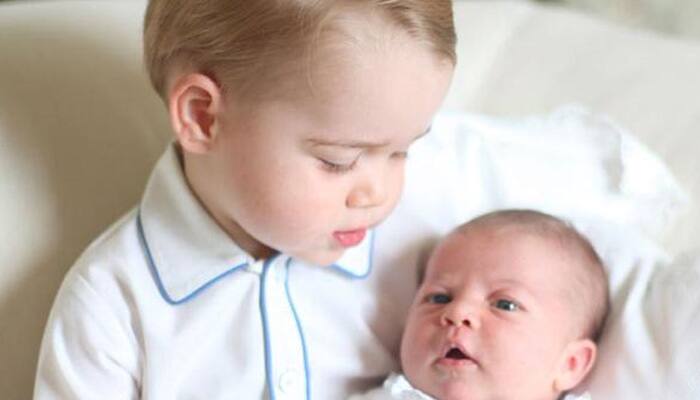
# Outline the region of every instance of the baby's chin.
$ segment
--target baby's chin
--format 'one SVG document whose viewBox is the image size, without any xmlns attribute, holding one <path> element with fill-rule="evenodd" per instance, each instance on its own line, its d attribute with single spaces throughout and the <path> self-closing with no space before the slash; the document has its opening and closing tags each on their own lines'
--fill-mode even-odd
<svg viewBox="0 0 700 400">
<path fill-rule="evenodd" d="M 425 391 L 425 393 L 438 400 L 486 400 L 486 397 L 481 396 L 479 393 L 475 393 L 474 388 L 462 382 L 452 381 L 454 382 L 440 384 L 433 388 L 433 391 Z"/>
<path fill-rule="evenodd" d="M 416 388 L 438 400 L 555 400 L 561 397 L 553 393 L 547 394 L 541 393 L 537 395 L 510 394 L 502 392 L 503 388 L 493 387 L 477 384 L 469 384 L 456 380 L 448 382 L 443 382 L 427 389 Z"/>
<path fill-rule="evenodd" d="M 408 377 L 414 387 L 424 393 L 438 400 L 495 400 L 483 395 L 479 387 L 473 383 L 469 384 L 469 380 L 462 376 L 453 375 L 449 376 L 445 374 L 438 374 L 438 376 L 432 376 L 428 379 L 420 379 L 412 380 Z"/>
<path fill-rule="evenodd" d="M 534 387 L 524 388 L 514 381 L 506 382 L 500 380 L 496 382 L 488 374 L 477 368 L 438 368 L 434 368 L 414 369 L 404 369 L 406 377 L 413 387 L 437 400 L 555 400 L 560 398 L 561 393 L 557 393 L 550 387 Z"/>
</svg>

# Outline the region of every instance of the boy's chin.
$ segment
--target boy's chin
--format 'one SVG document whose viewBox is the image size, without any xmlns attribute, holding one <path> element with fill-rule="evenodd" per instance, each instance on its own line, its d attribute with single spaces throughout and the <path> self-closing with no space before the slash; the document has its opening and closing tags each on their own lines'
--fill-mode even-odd
<svg viewBox="0 0 700 400">
<path fill-rule="evenodd" d="M 295 253 L 290 253 L 291 256 L 312 265 L 323 266 L 323 267 L 330 266 L 334 264 L 341 258 L 344 253 L 344 249 L 328 249 L 330 250 L 323 251 L 305 252 L 294 254 Z"/>
</svg>

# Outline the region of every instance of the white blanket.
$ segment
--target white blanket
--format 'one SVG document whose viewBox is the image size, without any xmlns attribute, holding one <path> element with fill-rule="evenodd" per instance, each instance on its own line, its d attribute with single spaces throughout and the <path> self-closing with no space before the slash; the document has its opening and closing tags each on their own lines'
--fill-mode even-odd
<svg viewBox="0 0 700 400">
<path fill-rule="evenodd" d="M 372 390 L 366 393 L 351 396 L 348 400 L 435 400 L 434 398 L 414 388 L 403 374 L 391 374 L 385 381 L 381 387 Z M 592 400 L 588 392 L 581 395 L 571 394 L 565 395 L 562 400 Z"/>
<path fill-rule="evenodd" d="M 415 145 L 411 152 L 404 197 L 396 212 L 397 217 L 406 213 L 422 218 L 420 227 L 439 235 L 476 215 L 498 208 L 535 208 L 570 220 L 590 238 L 606 264 L 610 282 L 612 310 L 601 339 L 599 361 L 590 378 L 580 387 L 597 399 L 700 399 L 700 343 L 696 337 L 700 327 L 700 262 L 696 256 L 673 261 L 657 243 L 660 237 L 687 204 L 687 197 L 663 163 L 633 137 L 608 120 L 577 108 L 563 108 L 547 116 L 518 120 L 507 120 L 460 114 L 439 116 L 435 121 L 431 135 Z"/>
</svg>

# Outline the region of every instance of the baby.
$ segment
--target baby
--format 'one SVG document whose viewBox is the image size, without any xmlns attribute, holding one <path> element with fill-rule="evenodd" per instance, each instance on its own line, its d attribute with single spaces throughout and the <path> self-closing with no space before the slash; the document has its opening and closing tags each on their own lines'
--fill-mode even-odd
<svg viewBox="0 0 700 400">
<path fill-rule="evenodd" d="M 596 341 L 606 316 L 609 305 L 606 275 L 600 259 L 589 242 L 572 227 L 555 217 L 529 210 L 506 210 L 486 214 L 459 227 L 440 242 L 428 260 L 424 278 L 410 310 L 401 346 L 401 362 L 405 376 L 392 375 L 382 387 L 352 400 L 410 399 L 473 400 L 477 399 L 504 400 L 555 400 L 582 381 L 591 369 L 596 358 Z"/>
</svg>

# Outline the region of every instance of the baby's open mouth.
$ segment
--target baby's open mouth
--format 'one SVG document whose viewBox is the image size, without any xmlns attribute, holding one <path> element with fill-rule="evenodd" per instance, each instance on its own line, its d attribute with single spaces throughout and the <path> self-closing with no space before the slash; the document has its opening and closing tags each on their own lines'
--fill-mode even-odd
<svg viewBox="0 0 700 400">
<path fill-rule="evenodd" d="M 468 352 L 464 347 L 458 344 L 452 344 L 447 348 L 446 348 L 443 356 L 438 360 L 438 364 L 448 368 L 471 368 L 478 367 L 478 363 Z"/>
<path fill-rule="evenodd" d="M 454 347 L 449 349 L 445 355 L 445 358 L 449 359 L 458 360 L 466 360 L 470 358 L 460 349 L 456 347 Z"/>
</svg>

